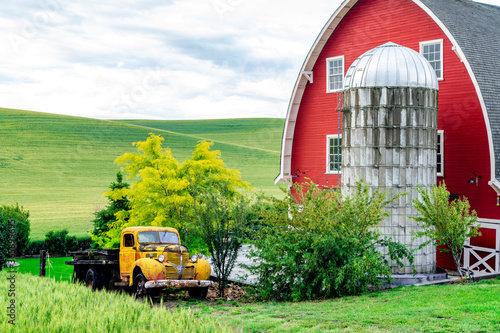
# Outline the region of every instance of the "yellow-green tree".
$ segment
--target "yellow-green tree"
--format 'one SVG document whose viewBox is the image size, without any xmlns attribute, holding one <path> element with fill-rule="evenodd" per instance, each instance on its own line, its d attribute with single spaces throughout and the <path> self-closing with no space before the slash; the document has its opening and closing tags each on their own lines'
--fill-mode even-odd
<svg viewBox="0 0 500 333">
<path fill-rule="evenodd" d="M 124 154 L 116 159 L 117 163 L 124 166 L 123 170 L 133 182 L 130 188 L 113 189 L 104 194 L 113 200 L 118 200 L 124 197 L 128 197 L 130 201 L 130 210 L 116 212 L 117 220 L 106 233 L 102 234 L 98 242 L 106 247 L 113 247 L 118 244 L 121 231 L 127 226 L 167 226 L 181 229 L 194 226 L 195 216 L 195 205 L 201 204 L 202 193 L 206 191 L 219 191 L 227 188 L 227 194 L 231 199 L 241 195 L 241 189 L 250 189 L 249 183 L 241 180 L 241 175 L 239 171 L 226 168 L 219 151 L 210 150 L 212 143 L 200 141 L 195 148 L 190 159 L 180 163 L 174 158 L 170 149 L 162 147 L 163 137 L 151 133 L 146 141 L 133 143 L 138 152 Z"/>
</svg>

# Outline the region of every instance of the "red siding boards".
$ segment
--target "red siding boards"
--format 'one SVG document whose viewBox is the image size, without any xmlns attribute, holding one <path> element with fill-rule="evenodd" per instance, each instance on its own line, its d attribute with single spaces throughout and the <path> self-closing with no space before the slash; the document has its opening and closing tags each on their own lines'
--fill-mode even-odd
<svg viewBox="0 0 500 333">
<path fill-rule="evenodd" d="M 448 247 L 444 245 L 441 245 L 437 247 L 436 255 L 437 267 L 440 267 L 445 269 L 456 270 L 456 267 L 454 262 L 453 257 L 449 251 Z M 448 251 L 444 252 L 440 251 L 443 249 L 448 249 Z"/>
<path fill-rule="evenodd" d="M 355 59 L 365 52 L 390 41 L 419 51 L 420 42 L 443 39 L 444 59 L 443 66 L 444 80 L 440 81 L 438 128 L 444 131 L 444 177 L 437 178 L 438 182 L 445 181 L 451 193 L 467 197 L 480 218 L 500 219 L 500 207 L 496 207 L 496 193 L 489 185 L 491 165 L 486 126 L 478 97 L 473 83 L 464 64 L 452 49 L 452 43 L 433 19 L 411 0 L 360 0 L 351 9 L 342 20 L 330 37 L 319 56 L 314 66 L 314 83 L 306 86 L 298 114 L 292 150 L 291 170 L 292 174 L 298 169 L 306 174 L 292 180 L 301 182 L 305 181 L 305 177 L 320 185 L 336 185 L 338 176 L 326 174 L 327 160 L 327 135 L 338 134 L 338 93 L 326 93 L 326 58 L 344 56 L 346 71 Z M 482 177 L 477 184 L 467 183 L 472 173 Z"/>
</svg>

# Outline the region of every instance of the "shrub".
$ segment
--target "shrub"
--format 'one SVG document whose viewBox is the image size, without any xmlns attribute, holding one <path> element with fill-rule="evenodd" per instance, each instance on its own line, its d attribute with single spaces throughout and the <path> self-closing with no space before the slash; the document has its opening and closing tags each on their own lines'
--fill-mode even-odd
<svg viewBox="0 0 500 333">
<path fill-rule="evenodd" d="M 447 248 L 440 249 L 444 252 L 451 251 L 456 268 L 462 278 L 461 264 L 463 249 L 466 241 L 473 237 L 480 235 L 479 228 L 476 224 L 478 218 L 477 214 L 474 210 L 470 211 L 470 205 L 466 197 L 449 202 L 450 194 L 446 187 L 444 180 L 439 186 L 434 185 L 432 189 L 417 188 L 421 198 L 412 199 L 414 206 L 420 215 L 412 217 L 415 221 L 423 223 L 422 231 L 415 233 L 416 237 L 426 237 L 430 238 L 419 247 L 421 248 L 430 243 L 434 243 L 435 246 L 446 245 Z"/>
<path fill-rule="evenodd" d="M 68 231 L 65 229 L 57 231 L 50 231 L 45 235 L 45 240 L 41 241 L 34 241 L 30 242 L 28 249 L 26 254 L 33 255 L 38 255 L 41 250 L 46 250 L 52 255 L 66 255 L 69 251 L 73 251 L 87 249 L 91 248 L 92 241 L 91 237 L 82 237 L 78 238 L 74 236 L 68 236 Z"/>
<path fill-rule="evenodd" d="M 65 229 L 57 231 L 50 231 L 46 234 L 44 244 L 46 250 L 51 254 L 66 255 L 68 251 L 73 251 L 81 249 L 85 249 L 89 248 L 92 242 L 91 237 L 78 238 L 74 236 L 68 236 L 68 231 Z"/>
<path fill-rule="evenodd" d="M 2 267 L 8 257 L 13 257 L 25 254 L 27 250 L 29 242 L 30 225 L 29 218 L 29 212 L 22 210 L 24 209 L 17 204 L 10 206 L 4 206 L 0 207 L 0 267 Z"/>
<path fill-rule="evenodd" d="M 41 250 L 46 250 L 45 243 L 45 241 L 31 241 L 28 247 L 28 249 L 26 254 L 31 255 L 37 255 L 39 254 Z"/>
<path fill-rule="evenodd" d="M 244 234 L 248 203 L 246 199 L 242 196 L 237 199 L 231 198 L 228 191 L 223 188 L 221 192 L 212 191 L 203 198 L 204 205 L 197 206 L 198 228 L 203 241 L 207 244 L 217 281 L 219 284 L 219 297 L 224 296 L 224 290 L 226 287 L 229 276 L 234 267 Z"/>
<path fill-rule="evenodd" d="M 382 239 L 377 229 L 378 224 L 389 213 L 383 208 L 398 198 L 386 199 L 387 193 L 376 191 L 371 195 L 368 186 L 360 182 L 352 195 L 343 195 L 338 192 L 320 189 L 313 182 L 306 185 L 294 185 L 298 200 L 289 191 L 283 200 L 272 199 L 274 209 L 268 212 L 267 219 L 269 225 L 261 230 L 255 244 L 256 248 L 251 254 L 257 258 L 257 265 L 247 268 L 258 276 L 258 282 L 256 288 L 257 296 L 262 299 L 289 300 L 301 300 L 360 294 L 370 287 L 377 288 L 391 278 L 391 260 L 402 266 L 404 257 L 413 263 L 411 252 L 405 246 L 386 238 Z M 386 248 L 388 255 L 384 256 L 377 248 Z"/>
</svg>

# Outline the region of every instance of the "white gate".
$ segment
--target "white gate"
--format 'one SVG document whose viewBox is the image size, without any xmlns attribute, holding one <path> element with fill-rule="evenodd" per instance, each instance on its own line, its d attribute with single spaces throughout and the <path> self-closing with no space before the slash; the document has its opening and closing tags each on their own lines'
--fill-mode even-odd
<svg viewBox="0 0 500 333">
<path fill-rule="evenodd" d="M 500 273 L 500 224 L 480 222 L 480 229 L 482 236 L 471 239 L 468 244 L 466 244 L 464 249 L 463 266 L 464 268 L 474 272 L 475 276 L 494 273 Z"/>
</svg>

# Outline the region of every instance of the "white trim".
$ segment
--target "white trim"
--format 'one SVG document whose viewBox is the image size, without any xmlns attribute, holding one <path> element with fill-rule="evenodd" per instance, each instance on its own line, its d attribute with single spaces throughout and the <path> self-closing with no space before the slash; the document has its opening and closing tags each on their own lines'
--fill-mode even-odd
<svg viewBox="0 0 500 333">
<path fill-rule="evenodd" d="M 490 228 L 487 225 L 487 224 L 496 225 L 500 224 L 500 220 L 496 219 L 490 219 L 482 218 L 478 218 L 478 222 L 482 227 L 484 224 L 485 228 Z"/>
<path fill-rule="evenodd" d="M 437 177 L 444 177 L 445 172 L 444 171 L 445 164 L 444 161 L 445 157 L 444 150 L 444 130 L 438 130 L 438 137 L 440 137 L 439 144 L 441 159 L 441 172 L 437 172 Z M 436 155 L 436 160 L 437 158 L 437 153 Z"/>
<path fill-rule="evenodd" d="M 330 139 L 338 139 L 342 140 L 342 135 L 340 134 L 335 134 L 331 135 L 327 135 L 326 138 L 326 170 L 325 174 L 335 175 L 340 174 L 342 174 L 341 170 L 330 170 L 330 143 Z M 340 163 L 341 165 L 341 153 L 340 156 Z M 341 145 L 340 148 L 341 150 Z"/>
<path fill-rule="evenodd" d="M 303 71 L 302 73 L 306 78 L 308 81 L 308 82 L 312 84 L 313 82 L 313 71 Z"/>
<path fill-rule="evenodd" d="M 441 70 L 441 74 L 438 78 L 438 81 L 443 81 L 444 79 L 444 59 L 443 54 L 444 56 L 443 47 L 443 39 L 439 39 L 435 40 L 425 41 L 419 43 L 419 53 L 424 56 L 423 51 L 423 47 L 429 45 L 441 44 L 440 45 L 440 58 Z"/>
<path fill-rule="evenodd" d="M 432 11 L 419 0 L 413 0 L 415 4 L 416 4 L 421 8 L 435 21 L 445 34 L 455 48 L 455 52 L 458 54 L 460 59 L 462 59 L 465 66 L 474 85 L 478 98 L 480 102 L 487 131 L 488 142 L 489 146 L 490 158 L 490 165 L 491 167 L 490 174 L 491 180 L 487 183 L 495 189 L 495 187 L 493 186 L 495 178 L 495 158 L 494 147 L 491 128 L 486 106 L 477 80 L 473 72 L 469 62 L 465 55 L 463 51 L 451 33 L 441 21 L 437 17 Z"/>
<path fill-rule="evenodd" d="M 499 181 L 493 177 L 494 179 L 488 182 L 488 186 L 489 185 L 494 189 L 497 194 L 497 196 L 500 196 L 500 181 Z"/>
<path fill-rule="evenodd" d="M 303 94 L 308 80 L 301 73 L 305 71 L 312 71 L 313 68 L 322 50 L 329 38 L 343 18 L 359 0 L 344 0 L 343 2 L 333 14 L 325 25 L 316 39 L 305 60 L 300 71 L 294 87 L 288 107 L 282 139 L 282 144 L 280 164 L 280 173 L 275 179 L 275 184 L 281 181 L 291 180 L 291 161 L 293 138 L 297 116 Z"/>
<path fill-rule="evenodd" d="M 329 93 L 336 93 L 341 92 L 343 91 L 345 74 L 345 62 L 344 55 L 340 56 L 332 57 L 326 59 L 326 92 Z M 330 68 L 329 63 L 330 61 L 334 61 L 337 60 L 342 60 L 342 81 L 339 89 L 330 89 L 330 73 L 329 75 Z M 336 76 L 340 74 L 337 74 L 333 76 Z"/>
<path fill-rule="evenodd" d="M 458 52 L 456 46 L 452 46 L 452 48 L 451 48 L 455 53 L 461 62 L 463 63 L 463 59 L 462 59 L 460 54 Z"/>
</svg>

